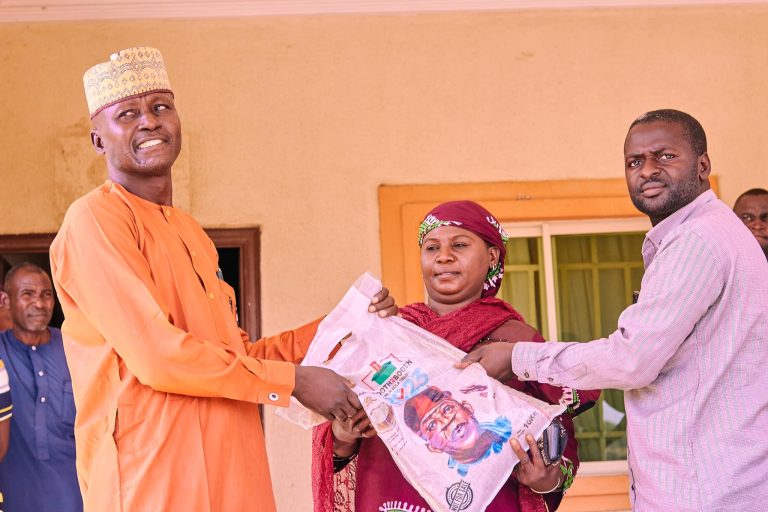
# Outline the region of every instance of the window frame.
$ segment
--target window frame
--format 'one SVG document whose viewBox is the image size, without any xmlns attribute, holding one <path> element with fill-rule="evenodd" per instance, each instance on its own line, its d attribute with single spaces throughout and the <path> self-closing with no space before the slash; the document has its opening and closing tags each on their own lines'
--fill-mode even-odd
<svg viewBox="0 0 768 512">
<path fill-rule="evenodd" d="M 560 338 L 557 301 L 557 277 L 554 271 L 553 238 L 562 235 L 626 234 L 630 233 L 647 232 L 651 227 L 649 219 L 645 216 L 629 218 L 610 218 L 598 220 L 539 221 L 533 222 L 501 223 L 510 238 L 529 238 L 536 237 L 541 239 L 543 277 L 545 298 L 547 339 L 554 341 L 567 341 Z"/>
</svg>

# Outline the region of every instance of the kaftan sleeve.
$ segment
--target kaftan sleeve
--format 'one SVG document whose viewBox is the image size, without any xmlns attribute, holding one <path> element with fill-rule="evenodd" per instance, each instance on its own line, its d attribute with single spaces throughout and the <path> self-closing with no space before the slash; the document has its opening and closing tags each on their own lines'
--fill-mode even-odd
<svg viewBox="0 0 768 512">
<path fill-rule="evenodd" d="M 242 332 L 248 355 L 255 358 L 273 360 L 287 361 L 298 364 L 306 354 L 308 348 L 316 333 L 322 317 L 307 324 L 295 329 L 284 332 L 278 335 L 265 337 L 253 342 L 249 340 L 247 333 Z"/>
<path fill-rule="evenodd" d="M 280 350 L 269 348 L 284 342 L 287 347 L 299 347 L 308 335 L 309 327 L 287 332 L 255 344 L 252 353 L 266 356 L 279 355 L 288 361 L 272 361 L 243 355 L 217 340 L 202 339 L 173 325 L 160 305 L 160 295 L 152 280 L 152 270 L 137 244 L 137 229 L 130 209 L 117 207 L 107 201 L 81 201 L 73 204 L 51 249 L 52 272 L 59 297 L 65 310 L 74 313 L 66 322 L 80 322 L 72 327 L 85 331 L 96 331 L 99 336 L 87 336 L 86 343 L 100 343 L 100 338 L 112 348 L 141 383 L 159 391 L 202 397 L 221 397 L 251 402 L 287 406 L 295 383 L 295 368 L 292 362 L 297 357 L 292 348 Z"/>
</svg>

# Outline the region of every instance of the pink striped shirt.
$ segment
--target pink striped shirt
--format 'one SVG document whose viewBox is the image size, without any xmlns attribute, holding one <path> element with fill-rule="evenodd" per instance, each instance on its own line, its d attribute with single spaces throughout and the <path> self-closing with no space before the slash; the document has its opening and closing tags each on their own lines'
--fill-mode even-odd
<svg viewBox="0 0 768 512">
<path fill-rule="evenodd" d="M 756 510 L 768 505 L 768 263 L 755 238 L 725 204 L 709 190 L 649 230 L 643 246 L 645 273 L 638 303 L 627 308 L 618 319 L 618 329 L 607 338 L 585 343 L 517 343 L 512 358 L 514 372 L 522 379 L 583 388 L 623 388 L 628 421 L 629 460 L 632 504 L 637 511 L 715 511 Z"/>
</svg>

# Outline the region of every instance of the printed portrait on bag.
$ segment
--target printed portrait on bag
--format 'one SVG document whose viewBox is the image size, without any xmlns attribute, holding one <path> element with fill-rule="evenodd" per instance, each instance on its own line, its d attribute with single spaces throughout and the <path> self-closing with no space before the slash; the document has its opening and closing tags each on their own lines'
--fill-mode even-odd
<svg viewBox="0 0 768 512">
<path fill-rule="evenodd" d="M 475 417 L 474 409 L 469 401 L 453 399 L 451 391 L 444 391 L 434 386 L 430 386 L 405 401 L 403 413 L 406 425 L 424 441 L 429 451 L 446 453 L 449 457 L 448 466 L 456 468 L 460 475 L 465 476 L 469 466 L 485 459 L 492 454 L 500 453 L 511 435 L 511 423 L 505 416 L 498 417 L 492 422 L 481 422 Z"/>
</svg>

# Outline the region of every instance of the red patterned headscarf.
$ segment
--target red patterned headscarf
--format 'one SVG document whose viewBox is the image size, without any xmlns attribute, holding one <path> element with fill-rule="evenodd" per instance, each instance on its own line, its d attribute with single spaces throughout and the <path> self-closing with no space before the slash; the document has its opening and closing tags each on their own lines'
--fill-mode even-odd
<svg viewBox="0 0 768 512">
<path fill-rule="evenodd" d="M 429 212 L 419 227 L 418 240 L 420 247 L 427 233 L 434 229 L 442 226 L 451 225 L 470 231 L 478 236 L 490 245 L 497 247 L 500 252 L 499 260 L 496 266 L 490 269 L 486 277 L 482 297 L 491 297 L 496 295 L 501 284 L 504 271 L 504 261 L 506 253 L 505 244 L 508 240 L 508 236 L 496 218 L 480 205 L 472 201 L 449 201 L 438 205 Z"/>
</svg>

